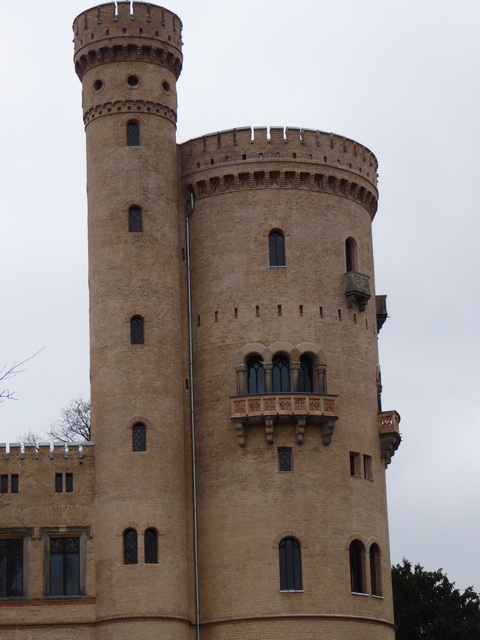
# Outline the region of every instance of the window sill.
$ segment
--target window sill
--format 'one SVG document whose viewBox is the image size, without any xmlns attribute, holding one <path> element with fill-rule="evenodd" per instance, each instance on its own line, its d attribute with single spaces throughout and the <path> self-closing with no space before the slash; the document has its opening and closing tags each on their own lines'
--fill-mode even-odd
<svg viewBox="0 0 480 640">
<path fill-rule="evenodd" d="M 372 598 L 380 600 L 384 600 L 384 597 L 379 595 L 372 594 Z"/>
<path fill-rule="evenodd" d="M 48 601 L 65 601 L 74 600 L 85 599 L 88 597 L 82 594 L 77 594 L 75 595 L 46 595 L 45 594 L 44 599 Z"/>
<path fill-rule="evenodd" d="M 280 590 L 280 593 L 303 593 L 304 591 L 303 589 L 297 590 L 293 589 L 291 590 Z"/>
<path fill-rule="evenodd" d="M 269 265 L 269 267 L 275 269 L 279 269 L 286 268 L 286 265 Z"/>
<path fill-rule="evenodd" d="M 367 597 L 370 595 L 368 593 L 358 592 L 353 592 L 352 590 L 351 594 L 356 596 L 360 596 Z"/>
</svg>

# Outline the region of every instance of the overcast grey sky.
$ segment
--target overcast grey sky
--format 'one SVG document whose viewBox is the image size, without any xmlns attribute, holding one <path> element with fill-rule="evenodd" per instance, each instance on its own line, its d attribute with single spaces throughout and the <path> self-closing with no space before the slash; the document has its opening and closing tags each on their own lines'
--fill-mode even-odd
<svg viewBox="0 0 480 640">
<path fill-rule="evenodd" d="M 374 224 L 377 293 L 388 293 L 389 318 L 379 337 L 385 408 L 399 410 L 404 440 L 387 473 L 388 480 L 392 562 L 399 562 L 403 556 L 432 570 L 442 566 L 461 589 L 471 584 L 480 591 L 479 514 L 479 419 L 477 410 L 479 347 L 477 327 L 480 307 L 475 286 L 479 226 L 478 160 L 480 136 L 479 99 L 480 5 L 472 0 L 362 0 L 298 0 L 293 3 L 282 0 L 172 0 L 166 5 L 184 21 L 184 69 L 179 84 L 178 141 L 235 126 L 286 125 L 331 131 L 353 138 L 371 149 L 379 160 L 380 205 Z M 12 364 L 45 347 L 11 383 L 18 399 L 0 405 L 0 441 L 13 441 L 28 429 L 41 433 L 72 397 L 89 395 L 85 164 L 80 84 L 72 68 L 72 23 L 75 16 L 96 3 L 83 0 L 26 0 L 4 3 L 0 24 L 0 56 L 4 81 L 0 84 L 2 213 L 0 252 L 2 263 L 1 363 Z"/>
</svg>

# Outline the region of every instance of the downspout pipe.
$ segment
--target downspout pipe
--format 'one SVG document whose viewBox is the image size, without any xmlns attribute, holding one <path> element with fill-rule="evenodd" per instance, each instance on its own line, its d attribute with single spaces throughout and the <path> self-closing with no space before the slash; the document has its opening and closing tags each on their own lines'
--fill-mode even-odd
<svg viewBox="0 0 480 640">
<path fill-rule="evenodd" d="M 194 195 L 192 190 L 187 203 L 185 221 L 186 249 L 187 287 L 188 333 L 189 375 L 190 383 L 189 387 L 190 395 L 190 417 L 191 439 L 191 457 L 193 524 L 194 559 L 195 603 L 195 634 L 196 640 L 200 640 L 200 613 L 199 580 L 198 537 L 197 498 L 196 455 L 196 442 L 194 392 L 193 355 L 192 320 L 191 268 L 190 257 L 190 232 L 189 223 L 194 211 Z"/>
</svg>

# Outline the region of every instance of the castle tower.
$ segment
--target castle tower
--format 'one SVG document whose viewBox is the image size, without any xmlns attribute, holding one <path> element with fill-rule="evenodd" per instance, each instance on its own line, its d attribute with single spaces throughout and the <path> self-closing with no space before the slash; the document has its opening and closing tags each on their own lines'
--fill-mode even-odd
<svg viewBox="0 0 480 640">
<path fill-rule="evenodd" d="M 398 442 L 398 413 L 379 413 L 377 332 L 371 225 L 377 206 L 377 161 L 372 152 L 354 141 L 318 131 L 250 128 L 226 131 L 187 142 L 181 146 L 183 184 L 195 197 L 194 211 L 190 218 L 195 372 L 201 616 L 204 636 L 209 640 L 232 639 L 324 638 L 394 639 L 385 486 L 385 465 Z"/>
<path fill-rule="evenodd" d="M 143 3 L 112 2 L 84 11 L 74 22 L 75 69 L 82 82 L 87 161 L 92 410 L 92 436 L 96 443 L 95 551 L 97 639 L 164 637 L 179 639 L 187 637 L 187 557 L 185 511 L 183 346 L 177 190 L 176 83 L 182 66 L 180 19 L 166 9 Z"/>
</svg>

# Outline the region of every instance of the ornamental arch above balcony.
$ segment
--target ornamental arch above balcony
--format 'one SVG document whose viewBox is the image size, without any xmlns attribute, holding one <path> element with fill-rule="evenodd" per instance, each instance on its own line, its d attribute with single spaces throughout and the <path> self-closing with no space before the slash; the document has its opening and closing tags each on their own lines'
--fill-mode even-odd
<svg viewBox="0 0 480 640">
<path fill-rule="evenodd" d="M 327 394 L 326 371 L 326 356 L 319 346 L 313 343 L 302 343 L 296 346 L 285 342 L 277 342 L 268 346 L 258 343 L 248 343 L 238 350 L 235 360 L 237 395 L 231 397 L 231 418 L 241 445 L 245 444 L 246 427 L 261 424 L 265 426 L 268 444 L 273 444 L 273 431 L 276 424 L 292 424 L 295 428 L 296 443 L 303 444 L 306 424 L 321 426 L 323 444 L 330 444 L 336 418 L 336 395 Z"/>
</svg>

